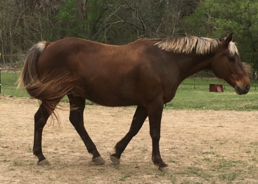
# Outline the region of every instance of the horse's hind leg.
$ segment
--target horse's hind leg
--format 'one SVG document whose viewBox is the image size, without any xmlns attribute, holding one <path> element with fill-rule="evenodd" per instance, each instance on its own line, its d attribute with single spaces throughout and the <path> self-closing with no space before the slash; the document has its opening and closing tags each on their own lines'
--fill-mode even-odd
<svg viewBox="0 0 258 184">
<path fill-rule="evenodd" d="M 126 134 L 124 138 L 117 143 L 115 147 L 115 153 L 110 156 L 112 162 L 116 165 L 120 164 L 120 160 L 119 160 L 123 151 L 124 151 L 126 147 L 131 140 L 138 132 L 142 126 L 147 116 L 147 111 L 145 107 L 139 106 L 138 106 L 134 115 L 131 126 L 128 133 Z"/>
<path fill-rule="evenodd" d="M 34 155 L 38 157 L 38 165 L 45 165 L 49 164 L 49 163 L 44 156 L 42 152 L 42 132 L 45 125 L 50 115 L 53 112 L 54 108 L 51 113 L 47 110 L 44 103 L 46 103 L 43 101 L 38 110 L 35 114 L 34 117 L 34 140 L 33 151 Z M 57 104 L 59 101 L 56 103 Z"/>
<path fill-rule="evenodd" d="M 71 94 L 68 96 L 70 104 L 70 116 L 69 118 L 71 122 L 83 141 L 89 153 L 91 153 L 93 156 L 92 160 L 95 164 L 99 165 L 104 164 L 105 161 L 103 160 L 98 151 L 95 145 L 88 134 L 84 126 L 83 116 L 83 112 L 85 107 L 85 99 L 81 97 L 76 96 L 76 97 Z"/>
</svg>

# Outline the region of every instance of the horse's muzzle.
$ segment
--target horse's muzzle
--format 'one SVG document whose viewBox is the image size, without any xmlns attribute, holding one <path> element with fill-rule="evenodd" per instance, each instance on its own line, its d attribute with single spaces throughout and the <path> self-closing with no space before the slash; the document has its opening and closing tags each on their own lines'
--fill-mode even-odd
<svg viewBox="0 0 258 184">
<path fill-rule="evenodd" d="M 243 88 L 239 87 L 241 86 L 236 86 L 235 89 L 236 93 L 240 95 L 245 94 L 247 94 L 248 93 L 250 89 L 250 85 L 248 84 Z"/>
</svg>

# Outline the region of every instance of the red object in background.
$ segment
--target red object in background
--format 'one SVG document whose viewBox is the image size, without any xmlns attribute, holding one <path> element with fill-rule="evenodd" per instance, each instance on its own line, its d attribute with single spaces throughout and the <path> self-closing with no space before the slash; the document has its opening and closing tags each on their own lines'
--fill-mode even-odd
<svg viewBox="0 0 258 184">
<path fill-rule="evenodd" d="M 212 92 L 223 92 L 223 84 L 210 84 L 209 87 L 209 91 Z"/>
</svg>

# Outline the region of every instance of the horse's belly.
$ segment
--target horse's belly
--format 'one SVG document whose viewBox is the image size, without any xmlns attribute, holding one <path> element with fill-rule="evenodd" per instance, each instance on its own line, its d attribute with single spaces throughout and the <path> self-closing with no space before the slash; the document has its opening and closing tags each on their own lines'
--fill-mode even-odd
<svg viewBox="0 0 258 184">
<path fill-rule="evenodd" d="M 89 96 L 91 97 L 87 97 L 85 98 L 91 101 L 100 105 L 113 107 L 118 106 L 127 106 L 136 105 L 140 104 L 135 100 L 127 99 L 120 99 L 116 97 L 112 96 L 104 96 L 106 97 L 100 96 Z"/>
<path fill-rule="evenodd" d="M 78 94 L 79 96 L 83 96 L 84 98 L 100 105 L 107 106 L 113 106 L 111 107 L 118 106 L 126 106 L 137 105 L 141 103 L 137 100 L 137 97 L 129 92 L 124 92 L 120 90 L 105 89 L 101 89 L 95 90 L 89 87 L 87 88 L 85 88 L 85 90 L 83 94 Z"/>
</svg>

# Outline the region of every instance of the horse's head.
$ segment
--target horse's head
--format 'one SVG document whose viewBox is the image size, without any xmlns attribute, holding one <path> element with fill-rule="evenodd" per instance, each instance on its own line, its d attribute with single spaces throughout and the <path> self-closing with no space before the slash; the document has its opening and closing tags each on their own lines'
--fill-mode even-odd
<svg viewBox="0 0 258 184">
<path fill-rule="evenodd" d="M 237 48 L 234 42 L 230 41 L 232 40 L 232 33 L 231 33 L 223 39 L 221 39 L 216 53 L 212 62 L 212 70 L 216 76 L 222 79 L 223 79 L 232 86 L 239 95 L 248 93 L 248 92 L 250 88 L 250 80 L 241 62 L 239 53 L 238 52 Z"/>
</svg>

